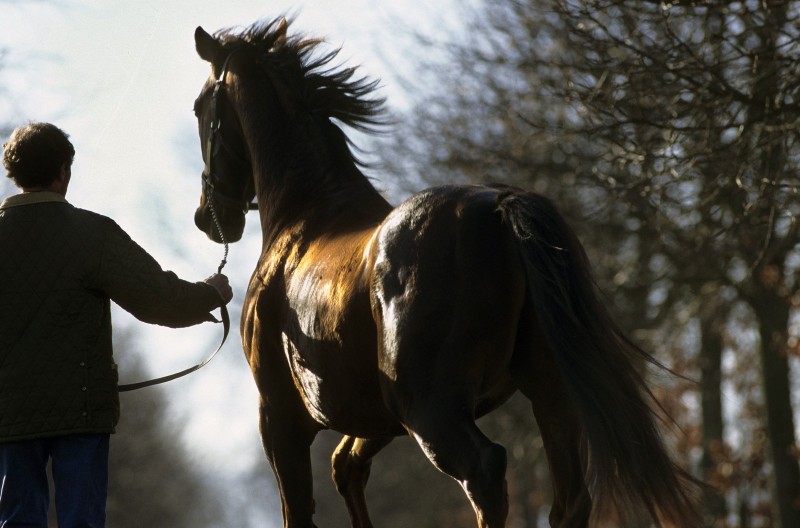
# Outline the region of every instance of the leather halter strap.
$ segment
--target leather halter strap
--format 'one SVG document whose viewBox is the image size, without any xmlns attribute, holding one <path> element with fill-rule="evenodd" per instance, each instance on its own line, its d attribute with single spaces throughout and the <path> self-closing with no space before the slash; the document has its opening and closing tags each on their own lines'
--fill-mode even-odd
<svg viewBox="0 0 800 528">
<path fill-rule="evenodd" d="M 229 157 L 241 166 L 249 166 L 249 162 L 233 150 L 224 139 L 221 133 L 221 119 L 219 103 L 220 94 L 225 87 L 225 79 L 230 59 L 242 48 L 236 48 L 229 53 L 224 61 L 212 93 L 210 104 L 210 111 L 212 119 L 205 147 L 205 167 L 202 177 L 202 181 L 205 192 L 209 195 L 209 202 L 216 201 L 228 207 L 239 208 L 245 212 L 258 208 L 257 203 L 253 203 L 246 199 L 242 198 L 231 197 L 218 191 L 215 186 L 216 174 L 213 168 L 213 161 L 216 151 L 215 144 L 219 144 Z"/>
</svg>

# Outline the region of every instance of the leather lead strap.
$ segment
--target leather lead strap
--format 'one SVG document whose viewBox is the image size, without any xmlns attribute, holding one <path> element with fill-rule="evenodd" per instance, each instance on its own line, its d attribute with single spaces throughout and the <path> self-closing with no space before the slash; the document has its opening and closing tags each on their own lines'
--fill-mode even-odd
<svg viewBox="0 0 800 528">
<path fill-rule="evenodd" d="M 215 351 L 207 358 L 203 361 L 189 368 L 169 375 L 141 382 L 121 385 L 118 388 L 119 392 L 126 392 L 164 383 L 187 375 L 196 371 L 203 367 L 213 360 L 213 359 L 221 349 L 225 342 L 229 333 L 230 327 L 230 318 L 226 306 L 222 305 L 220 308 L 221 313 L 220 316 L 223 327 L 223 336 L 221 342 Z"/>
</svg>

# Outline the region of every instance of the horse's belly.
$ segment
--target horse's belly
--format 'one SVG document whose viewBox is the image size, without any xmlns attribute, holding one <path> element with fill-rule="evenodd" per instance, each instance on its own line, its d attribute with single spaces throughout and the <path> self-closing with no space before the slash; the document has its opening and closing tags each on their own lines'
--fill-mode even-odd
<svg viewBox="0 0 800 528">
<path fill-rule="evenodd" d="M 301 353 L 286 338 L 284 343 L 295 384 L 310 415 L 323 426 L 352 436 L 367 437 L 402 434 L 404 430 L 399 423 L 389 412 L 384 403 L 377 380 L 342 360 L 342 355 L 329 350 L 329 355 Z"/>
</svg>

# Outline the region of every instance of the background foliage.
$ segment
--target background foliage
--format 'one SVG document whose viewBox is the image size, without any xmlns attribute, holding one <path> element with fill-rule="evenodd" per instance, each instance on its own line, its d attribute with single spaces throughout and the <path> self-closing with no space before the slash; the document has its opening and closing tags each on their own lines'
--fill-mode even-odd
<svg viewBox="0 0 800 528">
<path fill-rule="evenodd" d="M 408 121 L 409 130 L 400 142 L 408 152 L 403 159 L 423 160 L 424 166 L 401 164 L 434 182 L 501 180 L 553 196 L 583 236 L 601 286 L 624 325 L 650 351 L 693 381 L 671 377 L 655 379 L 664 403 L 682 426 L 674 446 L 695 473 L 721 489 L 704 500 L 708 526 L 800 526 L 800 484 L 793 405 L 796 389 L 798 277 L 798 103 L 800 80 L 799 3 L 786 1 L 704 2 L 554 1 L 524 0 L 485 5 L 476 13 L 468 41 L 447 46 L 447 60 L 429 69 L 428 84 L 443 86 L 439 96 L 422 103 Z M 523 519 L 520 526 L 536 526 Z"/>
</svg>

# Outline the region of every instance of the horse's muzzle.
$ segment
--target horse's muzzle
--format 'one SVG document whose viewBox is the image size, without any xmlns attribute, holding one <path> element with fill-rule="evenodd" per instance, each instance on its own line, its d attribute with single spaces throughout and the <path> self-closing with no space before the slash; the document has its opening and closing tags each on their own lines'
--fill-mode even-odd
<svg viewBox="0 0 800 528">
<path fill-rule="evenodd" d="M 227 242 L 232 243 L 240 240 L 244 231 L 245 219 L 244 214 L 238 211 L 232 214 L 226 209 L 217 206 L 218 223 L 216 223 L 209 207 L 202 205 L 196 209 L 194 216 L 194 220 L 196 227 L 207 235 L 210 240 L 219 243 Z"/>
</svg>

